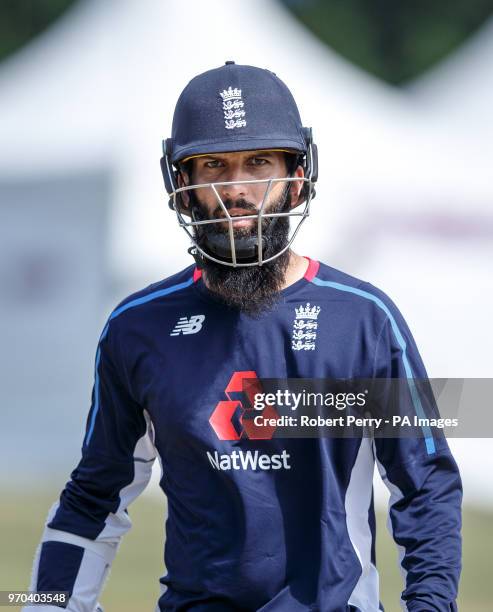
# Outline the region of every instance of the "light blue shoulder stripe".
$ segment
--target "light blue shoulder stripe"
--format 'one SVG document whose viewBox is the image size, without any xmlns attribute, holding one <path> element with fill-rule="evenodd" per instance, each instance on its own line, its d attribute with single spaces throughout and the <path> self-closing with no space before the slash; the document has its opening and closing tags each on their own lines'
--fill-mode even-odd
<svg viewBox="0 0 493 612">
<path fill-rule="evenodd" d="M 188 287 L 194 283 L 193 277 L 186 281 L 132 300 L 116 309 L 111 313 L 99 339 L 95 362 L 95 373 L 94 382 L 95 395 L 89 428 L 84 442 L 84 446 L 88 446 L 94 429 L 96 417 L 98 413 L 100 404 L 99 395 L 99 375 L 100 353 L 100 345 L 106 336 L 108 332 L 110 322 L 124 312 L 130 309 L 141 305 Z"/>
<path fill-rule="evenodd" d="M 426 418 L 415 382 L 415 378 L 406 351 L 406 342 L 401 332 L 393 315 L 385 303 L 378 297 L 371 293 L 352 286 L 336 282 L 322 280 L 315 276 L 311 282 L 320 286 L 329 287 L 358 295 L 375 303 L 378 307 L 384 311 L 390 321 L 391 327 L 401 350 L 403 364 L 406 374 L 409 388 L 414 407 L 418 418 Z M 436 450 L 434 439 L 430 428 L 427 426 L 422 428 L 425 438 L 426 447 L 428 454 L 433 454 Z"/>
</svg>

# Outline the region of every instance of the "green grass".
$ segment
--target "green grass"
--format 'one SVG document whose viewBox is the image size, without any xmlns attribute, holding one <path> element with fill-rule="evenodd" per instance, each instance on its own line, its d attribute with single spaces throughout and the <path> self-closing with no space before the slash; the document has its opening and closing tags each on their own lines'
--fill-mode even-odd
<svg viewBox="0 0 493 612">
<path fill-rule="evenodd" d="M 493 543 L 493 512 L 482 511 L 470 508 L 465 508 L 463 514 L 463 527 L 462 531 L 463 543 L 463 567 L 459 592 L 458 607 L 461 612 L 488 612 L 492 610 L 493 592 L 493 582 L 491 576 L 490 548 Z M 386 516 L 380 512 L 377 516 L 377 563 L 380 575 L 381 599 L 387 612 L 396 612 L 400 610 L 398 603 L 403 586 L 398 566 L 398 557 L 397 550 L 386 527 Z"/>
<path fill-rule="evenodd" d="M 131 512 L 133 527 L 123 540 L 101 599 L 105 612 L 143 612 L 147 611 L 152 612 L 155 608 L 159 591 L 158 579 L 164 573 L 163 556 L 165 502 L 161 502 L 151 497 L 141 497 L 132 505 Z M 12 492 L 8 494 L 4 487 L 0 509 L 0 590 L 28 589 L 32 560 L 43 529 L 46 516 L 51 505 L 56 498 L 56 494 L 44 493 L 33 495 Z M 12 606 L 9 610 L 21 610 Z"/>
<path fill-rule="evenodd" d="M 130 508 L 134 527 L 125 538 L 118 554 L 101 600 L 106 612 L 154 611 L 159 590 L 158 579 L 164 572 L 163 559 L 163 540 L 165 503 L 149 497 L 142 497 Z M 45 517 L 56 495 L 46 494 L 31 494 L 8 491 L 3 487 L 0 514 L 0 590 L 27 589 L 33 555 L 41 534 Z M 490 611 L 493 591 L 489 550 L 493 541 L 493 514 L 467 508 L 464 513 L 463 543 L 464 553 L 459 610 L 467 612 L 485 612 Z M 400 609 L 398 604 L 399 594 L 402 588 L 400 575 L 397 566 L 397 551 L 384 525 L 385 519 L 384 514 L 378 514 L 377 560 L 381 578 L 381 596 L 388 612 L 396 612 Z"/>
</svg>

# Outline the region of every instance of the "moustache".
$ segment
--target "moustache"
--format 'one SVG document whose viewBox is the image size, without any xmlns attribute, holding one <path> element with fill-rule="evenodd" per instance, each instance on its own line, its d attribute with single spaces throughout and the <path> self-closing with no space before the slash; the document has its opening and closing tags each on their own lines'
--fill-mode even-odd
<svg viewBox="0 0 493 612">
<path fill-rule="evenodd" d="M 233 200 L 228 198 L 222 201 L 227 211 L 237 208 L 243 211 L 247 211 L 244 216 L 248 215 L 249 213 L 256 214 L 258 213 L 258 209 L 253 203 L 241 198 L 237 200 Z M 219 219 L 220 218 L 225 218 L 224 210 L 219 204 L 213 212 L 213 218 Z"/>
</svg>

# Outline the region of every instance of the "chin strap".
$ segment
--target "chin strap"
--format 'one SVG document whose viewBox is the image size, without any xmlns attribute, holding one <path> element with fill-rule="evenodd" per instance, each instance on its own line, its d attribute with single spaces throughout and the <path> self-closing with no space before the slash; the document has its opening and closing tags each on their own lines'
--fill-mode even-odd
<svg viewBox="0 0 493 612">
<path fill-rule="evenodd" d="M 196 264 L 197 269 L 203 269 L 205 263 L 204 258 L 202 255 L 194 245 L 190 246 L 187 251 L 194 259 Z"/>
</svg>

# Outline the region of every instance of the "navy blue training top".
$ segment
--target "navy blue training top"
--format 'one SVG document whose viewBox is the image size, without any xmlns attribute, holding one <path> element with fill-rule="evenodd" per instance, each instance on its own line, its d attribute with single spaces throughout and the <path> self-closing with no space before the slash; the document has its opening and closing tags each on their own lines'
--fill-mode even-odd
<svg viewBox="0 0 493 612">
<path fill-rule="evenodd" d="M 402 599 L 409 611 L 454 610 L 460 571 L 460 521 L 461 483 L 457 466 L 444 439 L 336 439 L 332 438 L 250 439 L 237 419 L 242 378 L 423 378 L 427 375 L 410 331 L 398 309 L 384 293 L 373 286 L 311 259 L 305 276 L 281 292 L 277 305 L 257 319 L 217 302 L 193 266 L 124 299 L 110 315 L 97 347 L 94 387 L 81 460 L 50 516 L 40 553 L 36 588 L 68 589 L 76 611 L 78 592 L 94 590 L 95 602 L 101 585 L 88 586 L 86 555 L 98 553 L 97 544 L 112 546 L 131 525 L 125 509 L 147 483 L 155 456 L 162 464 L 161 486 L 168 499 L 165 553 L 166 574 L 161 579 L 160 611 L 290 611 L 373 612 L 381 609 L 376 561 L 372 480 L 375 463 L 390 492 L 390 527 L 400 552 L 400 565 L 405 581 Z"/>
</svg>

